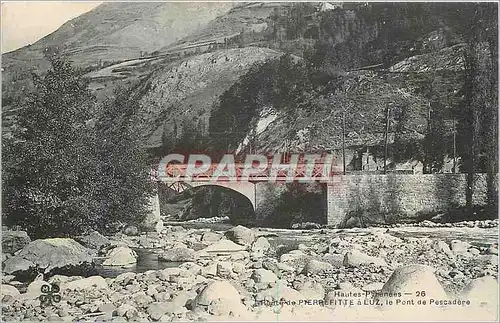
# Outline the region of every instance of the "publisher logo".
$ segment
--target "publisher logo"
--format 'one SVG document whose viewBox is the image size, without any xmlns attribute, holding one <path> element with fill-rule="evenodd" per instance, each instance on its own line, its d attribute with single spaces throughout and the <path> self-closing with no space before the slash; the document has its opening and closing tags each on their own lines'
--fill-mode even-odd
<svg viewBox="0 0 500 323">
<path fill-rule="evenodd" d="M 50 285 L 46 284 L 41 286 L 41 293 L 42 293 L 39 298 L 41 302 L 42 305 L 51 305 L 55 303 L 59 303 L 61 301 L 60 288 L 57 284 L 52 284 Z"/>
</svg>

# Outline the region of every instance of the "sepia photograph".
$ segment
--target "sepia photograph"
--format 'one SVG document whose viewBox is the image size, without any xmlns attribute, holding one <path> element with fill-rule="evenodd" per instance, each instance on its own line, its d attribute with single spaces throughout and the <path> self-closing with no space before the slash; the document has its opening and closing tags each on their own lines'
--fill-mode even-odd
<svg viewBox="0 0 500 323">
<path fill-rule="evenodd" d="M 1 322 L 238 322 L 319 321 L 328 322 L 499 322 L 498 243 L 498 2 L 440 2 L 184 1 L 1 1 L 1 286 L 0 290 Z"/>
</svg>

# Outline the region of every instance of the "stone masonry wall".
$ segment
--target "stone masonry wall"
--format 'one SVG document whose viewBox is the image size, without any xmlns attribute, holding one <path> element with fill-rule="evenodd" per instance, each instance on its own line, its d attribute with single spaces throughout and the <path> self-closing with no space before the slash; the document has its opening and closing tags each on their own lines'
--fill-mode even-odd
<svg viewBox="0 0 500 323">
<path fill-rule="evenodd" d="M 351 214 L 364 215 L 374 222 L 382 222 L 406 220 L 417 217 L 422 214 L 429 214 L 446 211 L 458 206 L 465 206 L 466 174 L 422 174 L 416 175 L 394 174 L 381 175 L 361 174 L 359 175 L 345 175 L 335 176 L 332 183 L 327 185 L 328 209 L 328 224 L 337 225 L 348 219 Z M 487 193 L 486 174 L 476 174 L 475 187 L 473 199 L 475 205 L 485 205 L 487 201 Z"/>
</svg>

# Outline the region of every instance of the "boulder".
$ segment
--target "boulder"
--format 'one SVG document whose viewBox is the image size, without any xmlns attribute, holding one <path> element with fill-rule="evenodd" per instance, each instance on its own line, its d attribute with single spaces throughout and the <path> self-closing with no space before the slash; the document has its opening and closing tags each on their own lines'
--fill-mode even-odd
<svg viewBox="0 0 500 323">
<path fill-rule="evenodd" d="M 174 262 L 180 262 L 193 261 L 196 257 L 196 252 L 192 249 L 191 249 L 184 247 L 175 247 L 173 248 L 165 249 L 162 253 L 158 255 L 158 259 L 161 261 Z"/>
<path fill-rule="evenodd" d="M 451 251 L 455 254 L 465 254 L 471 246 L 469 243 L 463 241 L 457 240 L 452 240 L 450 243 Z"/>
<path fill-rule="evenodd" d="M 4 284 L 2 284 L 0 293 L 1 291 L 2 298 L 7 295 L 17 299 L 20 295 L 20 293 L 16 287 L 10 285 Z"/>
<path fill-rule="evenodd" d="M 257 283 L 273 283 L 277 281 L 278 279 L 277 277 L 272 271 L 264 269 L 258 269 L 254 270 L 251 276 L 251 280 L 252 279 Z"/>
<path fill-rule="evenodd" d="M 138 314 L 138 310 L 134 307 L 132 305 L 126 304 L 122 304 L 116 311 L 116 313 L 118 316 L 125 317 L 128 319 L 130 319 L 135 318 Z"/>
<path fill-rule="evenodd" d="M 271 247 L 271 245 L 268 240 L 264 237 L 259 237 L 253 244 L 251 248 L 252 251 L 255 252 L 261 252 L 263 253 L 268 251 Z"/>
<path fill-rule="evenodd" d="M 437 240 L 432 246 L 434 247 L 432 248 L 438 252 L 443 253 L 449 257 L 454 259 L 454 255 L 452 251 L 447 243 L 441 240 Z"/>
<path fill-rule="evenodd" d="M 344 255 L 340 254 L 335 254 L 327 253 L 322 257 L 322 261 L 326 262 L 332 265 L 333 267 L 338 268 L 342 267 L 343 265 L 344 259 Z"/>
<path fill-rule="evenodd" d="M 168 313 L 174 313 L 176 309 L 173 307 L 174 303 L 170 301 L 166 302 L 154 302 L 149 305 L 147 309 L 147 312 L 150 318 L 154 321 L 159 321 L 162 317 L 164 315 Z"/>
<path fill-rule="evenodd" d="M 139 235 L 139 231 L 137 227 L 133 225 L 128 225 L 130 226 L 126 226 L 123 231 L 124 234 L 130 236 L 135 236 Z"/>
<path fill-rule="evenodd" d="M 115 282 L 123 286 L 125 286 L 127 285 L 134 280 L 135 280 L 136 276 L 136 273 L 132 272 L 127 272 L 119 275 L 115 278 Z"/>
<path fill-rule="evenodd" d="M 107 258 L 103 263 L 104 266 L 122 266 L 134 264 L 137 262 L 137 254 L 131 249 L 127 247 L 121 246 L 109 250 L 106 256 Z"/>
<path fill-rule="evenodd" d="M 343 264 L 347 267 L 357 267 L 361 265 L 369 265 L 371 264 L 382 267 L 387 266 L 387 264 L 384 259 L 377 257 L 367 255 L 357 250 L 353 249 L 345 254 Z"/>
<path fill-rule="evenodd" d="M 408 265 L 397 268 L 388 280 L 383 286 L 380 293 L 401 293 L 403 298 L 406 297 L 414 299 L 416 296 L 416 292 L 426 291 L 427 295 L 424 297 L 438 299 L 446 299 L 447 295 L 442 286 L 437 279 L 434 273 L 434 268 L 425 265 L 414 264 Z M 405 293 L 411 293 L 411 295 L 405 296 Z"/>
<path fill-rule="evenodd" d="M 246 312 L 245 306 L 241 302 L 241 296 L 233 285 L 227 281 L 214 281 L 207 285 L 194 300 L 194 306 L 201 309 L 206 309 L 210 315 L 231 315 L 238 316 Z"/>
<path fill-rule="evenodd" d="M 222 236 L 223 235 L 214 232 L 208 231 L 209 232 L 204 232 L 201 236 L 201 241 L 204 242 L 209 243 L 213 243 L 218 241 L 221 240 Z"/>
<path fill-rule="evenodd" d="M 17 251 L 22 249 L 23 247 L 31 242 L 31 240 L 26 231 L 22 231 L 6 230 L 2 232 L 2 253 L 14 254 Z"/>
<path fill-rule="evenodd" d="M 221 300 L 230 304 L 235 304 L 241 303 L 241 297 L 239 293 L 233 285 L 230 282 L 222 280 L 224 281 L 214 281 L 208 284 L 200 293 L 195 299 L 194 302 L 195 306 L 208 306 L 212 304 L 212 302 Z"/>
<path fill-rule="evenodd" d="M 36 265 L 31 261 L 30 261 L 18 256 L 14 256 L 4 261 L 4 265 L 3 272 L 8 275 L 16 275 L 29 272 L 34 272 Z"/>
<path fill-rule="evenodd" d="M 107 283 L 105 279 L 99 276 L 91 276 L 91 277 L 80 279 L 65 283 L 62 284 L 61 289 L 64 290 L 87 290 L 104 289 L 108 289 L 108 287 Z"/>
<path fill-rule="evenodd" d="M 462 295 L 467 299 L 471 301 L 472 305 L 488 305 L 496 309 L 498 305 L 498 287 L 499 289 L 498 281 L 492 276 L 482 276 L 484 277 L 477 278 L 473 280 L 466 286 L 462 292 Z"/>
<path fill-rule="evenodd" d="M 217 263 L 217 276 L 223 278 L 230 278 L 230 275 L 231 277 L 233 266 L 232 268 L 232 263 L 227 261 L 222 261 Z"/>
<path fill-rule="evenodd" d="M 238 225 L 225 232 L 225 236 L 230 240 L 236 243 L 241 245 L 248 246 L 252 244 L 255 240 L 255 236 L 253 231 L 250 229 L 240 225 Z"/>
<path fill-rule="evenodd" d="M 308 275 L 317 275 L 322 273 L 333 269 L 333 267 L 330 263 L 323 262 L 316 260 L 312 259 L 307 262 L 307 263 L 304 268 L 303 267 L 302 273 Z"/>
<path fill-rule="evenodd" d="M 246 249 L 244 246 L 237 244 L 232 241 L 224 239 L 217 242 L 211 245 L 204 249 L 203 250 L 204 252 L 213 253 L 221 253 L 221 254 L 234 252 L 243 251 Z"/>
<path fill-rule="evenodd" d="M 93 231 L 88 234 L 81 237 L 79 240 L 84 246 L 91 249 L 100 250 L 105 247 L 110 246 L 111 242 L 108 238 L 96 231 Z"/>
<path fill-rule="evenodd" d="M 15 258 L 18 269 L 21 266 L 28 267 L 32 262 L 36 267 L 41 268 L 47 273 L 55 269 L 68 269 L 72 268 L 87 269 L 93 264 L 92 252 L 74 240 L 69 238 L 52 238 L 36 240 L 31 242 L 18 252 L 16 256 L 9 259 Z M 20 261 L 19 258 L 23 259 L 28 261 Z M 10 266 L 10 272 L 13 272 Z"/>
</svg>

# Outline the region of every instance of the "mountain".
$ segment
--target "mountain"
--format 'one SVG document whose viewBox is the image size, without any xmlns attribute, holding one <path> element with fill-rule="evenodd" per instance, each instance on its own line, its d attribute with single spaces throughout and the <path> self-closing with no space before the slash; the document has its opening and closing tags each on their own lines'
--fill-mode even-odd
<svg viewBox="0 0 500 323">
<path fill-rule="evenodd" d="M 2 55 L 2 81 L 4 85 L 2 95 L 6 103 L 18 94 L 18 89 L 26 86 L 32 72 L 42 72 L 49 68 L 49 63 L 44 57 L 45 53 L 57 51 L 66 59 L 77 66 L 91 70 L 96 69 L 126 60 L 147 56 L 156 51 L 203 27 L 214 18 L 232 8 L 234 4 L 227 2 L 188 3 L 170 2 L 107 2 L 82 15 L 67 22 L 54 32 L 34 43 L 14 51 Z"/>
<path fill-rule="evenodd" d="M 367 145 L 375 148 L 383 145 L 386 119 L 385 110 L 389 104 L 394 104 L 389 140 L 392 144 L 400 140 L 420 142 L 428 129 L 430 105 L 435 103 L 448 114 L 460 101 L 459 91 L 464 83 L 465 21 L 470 21 L 473 5 L 464 4 L 398 3 L 106 3 L 83 15 L 68 22 L 52 34 L 31 45 L 3 56 L 3 97 L 8 106 L 16 102 L 15 97 L 28 77 L 31 70 L 42 71 L 48 66 L 42 55 L 45 49 L 57 47 L 62 55 L 86 71 L 93 90 L 100 99 L 111 96 L 116 86 L 133 86 L 129 91 L 139 95 L 144 124 L 145 144 L 150 147 L 190 143 L 187 147 L 244 150 L 271 151 L 285 148 L 338 150 L 341 142 L 341 112 L 343 103 L 350 106 L 346 124 L 348 137 L 347 145 L 354 150 Z M 419 157 L 409 149 L 409 159 Z M 226 121 L 218 122 L 225 115 Z"/>
</svg>

